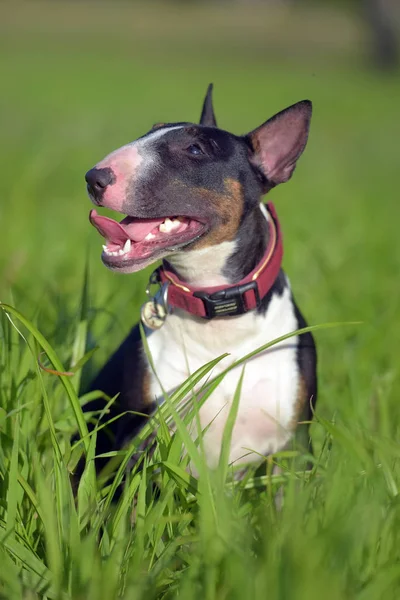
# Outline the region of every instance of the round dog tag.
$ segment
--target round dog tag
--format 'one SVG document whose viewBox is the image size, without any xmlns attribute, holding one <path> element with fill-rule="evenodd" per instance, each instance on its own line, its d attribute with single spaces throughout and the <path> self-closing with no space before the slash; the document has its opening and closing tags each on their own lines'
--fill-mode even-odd
<svg viewBox="0 0 400 600">
<path fill-rule="evenodd" d="M 150 301 L 143 304 L 141 308 L 141 319 L 144 325 L 153 330 L 161 328 L 165 321 L 167 313 L 164 307 L 160 304 L 153 301 Z"/>
</svg>

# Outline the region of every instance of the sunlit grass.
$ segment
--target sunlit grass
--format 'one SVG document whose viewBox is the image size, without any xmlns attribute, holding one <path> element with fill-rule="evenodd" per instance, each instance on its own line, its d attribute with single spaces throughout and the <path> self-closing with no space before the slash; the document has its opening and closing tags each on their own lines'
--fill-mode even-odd
<svg viewBox="0 0 400 600">
<path fill-rule="evenodd" d="M 292 587 L 280 571 L 298 579 L 298 597 L 318 596 L 334 572 L 337 589 L 330 589 L 328 597 L 336 598 L 343 587 L 354 593 L 374 587 L 376 574 L 387 568 L 397 549 L 398 446 L 381 434 L 362 430 L 319 417 L 316 422 L 322 441 L 309 472 L 292 463 L 300 449 L 278 453 L 262 461 L 256 474 L 251 468 L 246 478 L 236 483 L 227 461 L 230 435 L 240 394 L 241 380 L 234 396 L 224 436 L 218 469 L 210 471 L 205 462 L 199 437 L 194 441 L 187 428 L 201 405 L 225 374 L 209 379 L 217 359 L 195 372 L 164 404 L 123 453 L 118 453 L 113 478 L 96 482 L 93 471 L 95 432 L 87 436 L 80 405 L 84 402 L 74 394 L 73 377 L 52 375 L 38 366 L 37 355 L 43 347 L 54 369 L 65 370 L 51 346 L 34 325 L 9 305 L 1 305 L 2 338 L 9 351 L 3 354 L 0 385 L 2 393 L 0 471 L 3 493 L 0 521 L 1 540 L 7 572 L 0 579 L 6 598 L 31 597 L 32 590 L 49 598 L 69 598 L 156 597 L 185 592 L 185 597 L 240 598 L 245 592 L 255 597 Z M 75 500 L 70 475 L 78 461 L 74 450 L 79 447 L 84 452 L 86 465 Z M 139 451 L 142 441 L 153 431 L 157 432 L 153 454 L 143 453 L 131 471 L 126 470 L 131 456 Z M 190 403 L 181 417 L 177 409 L 195 386 L 204 381 L 200 400 Z M 395 590 L 400 570 L 394 563 L 378 589 Z M 284 485 L 284 509 L 277 513 L 274 498 L 278 488 Z M 79 428 L 85 443 L 70 442 Z M 199 475 L 195 479 L 187 469 L 190 461 Z M 364 559 L 370 545 L 374 546 L 374 558 Z M 281 475 L 273 475 L 272 465 L 281 465 Z M 119 499 L 114 495 L 124 479 L 124 487 Z M 69 350 L 72 359 L 77 342 Z M 174 422 L 174 434 L 166 424 Z M 76 321 L 77 338 L 81 329 Z"/>
<path fill-rule="evenodd" d="M 344 600 L 398 599 L 400 586 L 399 436 L 400 428 L 398 349 L 400 322 L 398 218 L 400 214 L 397 194 L 400 80 L 365 71 L 358 20 L 326 19 L 317 35 L 313 19 L 284 21 L 286 8 L 264 25 L 249 15 L 244 29 L 218 13 L 205 38 L 198 32 L 207 25 L 207 13 L 181 13 L 177 21 L 188 23 L 184 35 L 174 32 L 175 15 L 158 12 L 152 35 L 146 19 L 129 26 L 135 6 L 119 7 L 108 19 L 103 9 L 97 13 L 48 9 L 45 13 L 33 5 L 11 19 L 5 15 L 0 43 L 1 96 L 0 301 L 11 306 L 0 311 L 0 597 L 10 599 L 45 597 L 100 600 L 154 598 Z M 85 171 L 108 152 L 148 130 L 155 121 L 197 120 L 208 82 L 215 83 L 215 109 L 220 125 L 237 133 L 248 131 L 285 106 L 307 97 L 315 102 L 310 142 L 291 182 L 270 193 L 281 219 L 285 245 L 284 264 L 297 299 L 310 324 L 358 322 L 363 324 L 315 329 L 319 355 L 319 396 L 312 433 L 315 450 L 312 470 L 306 474 L 296 448 L 265 460 L 240 483 L 233 480 L 234 469 L 227 464 L 228 426 L 218 468 L 212 473 L 205 465 L 201 443 L 188 435 L 188 424 L 222 375 L 213 380 L 212 365 L 206 365 L 175 392 L 125 451 L 112 457 L 112 477 L 95 480 L 93 466 L 95 434 L 88 435 L 81 407 L 94 397 L 83 394 L 88 380 L 137 320 L 148 272 L 119 277 L 107 271 L 99 260 L 101 241 L 88 222 L 89 203 L 83 178 Z M 151 431 L 157 431 L 155 453 L 143 454 L 133 471 L 125 471 L 130 458 Z M 87 467 L 74 496 L 70 476 L 83 454 Z M 286 490 L 283 510 L 277 513 L 273 496 L 281 485 Z M 189 392 L 195 384 L 203 386 L 201 401 L 194 401 Z M 106 424 L 110 399 L 104 397 L 104 407 L 98 427 Z M 327 31 L 323 55 L 313 47 Z M 188 412 L 178 412 L 183 398 L 189 398 Z M 189 460 L 197 467 L 198 479 L 188 472 Z M 232 403 L 230 426 L 233 421 L 239 388 Z M 282 474 L 272 474 L 274 462 L 281 463 Z M 60 377 L 50 371 L 75 373 Z M 174 435 L 167 425 L 176 422 Z"/>
</svg>

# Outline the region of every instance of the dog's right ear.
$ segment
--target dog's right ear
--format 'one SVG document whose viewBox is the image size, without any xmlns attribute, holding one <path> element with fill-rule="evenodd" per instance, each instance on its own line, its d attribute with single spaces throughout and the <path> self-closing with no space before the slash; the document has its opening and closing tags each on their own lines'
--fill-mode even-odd
<svg viewBox="0 0 400 600">
<path fill-rule="evenodd" d="M 304 150 L 307 142 L 312 112 L 312 103 L 308 100 L 304 100 L 289 107 L 274 116 L 245 137 L 253 151 L 251 160 L 262 172 L 270 183 L 274 185 L 285 182 L 290 178 L 295 168 L 297 161 Z"/>
<path fill-rule="evenodd" d="M 201 125 L 213 127 L 217 127 L 217 124 L 213 108 L 212 99 L 213 84 L 210 83 L 207 90 L 206 96 L 204 101 L 201 115 L 199 124 Z"/>
</svg>

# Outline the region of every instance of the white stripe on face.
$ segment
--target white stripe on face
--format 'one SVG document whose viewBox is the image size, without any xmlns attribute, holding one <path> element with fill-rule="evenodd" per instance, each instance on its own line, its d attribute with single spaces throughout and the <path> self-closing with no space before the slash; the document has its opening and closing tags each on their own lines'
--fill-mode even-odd
<svg viewBox="0 0 400 600">
<path fill-rule="evenodd" d="M 103 204 L 109 208 L 122 212 L 123 205 L 127 195 L 127 186 L 138 180 L 147 170 L 155 165 L 157 161 L 157 155 L 151 147 L 151 143 L 167 134 L 171 131 L 184 128 L 183 125 L 168 127 L 163 127 L 152 132 L 116 150 L 107 156 L 95 166 L 97 169 L 110 168 L 114 174 L 115 181 L 112 185 L 107 187 L 103 194 Z"/>
<path fill-rule="evenodd" d="M 155 155 L 151 152 L 147 146 L 156 140 L 166 135 L 171 131 L 184 128 L 184 126 L 178 125 L 180 126 L 164 127 L 150 132 L 144 136 L 135 140 L 116 150 L 107 156 L 104 160 L 99 163 L 100 167 L 105 167 L 104 161 L 119 159 L 130 169 L 132 176 L 140 164 L 142 164 L 142 168 L 150 166 L 155 160 Z M 131 156 L 131 161 L 127 160 L 129 153 Z"/>
<path fill-rule="evenodd" d="M 160 127 L 155 130 L 150 132 L 144 136 L 136 140 L 131 144 L 138 144 L 143 143 L 147 141 L 153 141 L 165 135 L 169 132 L 179 129 L 183 129 L 186 125 L 179 125 L 175 126 L 167 127 L 169 126 Z"/>
<path fill-rule="evenodd" d="M 137 139 L 129 145 L 136 150 L 141 160 L 141 168 L 140 172 L 136 171 L 136 178 L 141 176 L 143 174 L 157 163 L 158 157 L 151 146 L 153 142 L 165 136 L 171 131 L 184 128 L 180 124 L 179 126 L 167 127 L 163 127 L 147 134 L 142 138 Z"/>
</svg>

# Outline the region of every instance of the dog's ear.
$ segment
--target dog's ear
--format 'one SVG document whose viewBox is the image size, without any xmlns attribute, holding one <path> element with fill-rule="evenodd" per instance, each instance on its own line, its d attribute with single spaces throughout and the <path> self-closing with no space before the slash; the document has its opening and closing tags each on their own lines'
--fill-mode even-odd
<svg viewBox="0 0 400 600">
<path fill-rule="evenodd" d="M 253 150 L 251 161 L 259 167 L 269 182 L 275 185 L 285 182 L 290 178 L 295 168 L 297 161 L 305 148 L 307 142 L 312 111 L 312 103 L 308 100 L 304 100 L 293 105 L 278 113 L 245 137 Z"/>
<path fill-rule="evenodd" d="M 213 127 L 217 127 L 217 124 L 213 108 L 212 99 L 213 84 L 211 83 L 208 87 L 205 99 L 203 105 L 202 111 L 199 124 L 201 125 Z"/>
</svg>

